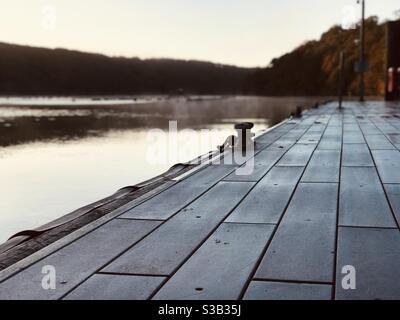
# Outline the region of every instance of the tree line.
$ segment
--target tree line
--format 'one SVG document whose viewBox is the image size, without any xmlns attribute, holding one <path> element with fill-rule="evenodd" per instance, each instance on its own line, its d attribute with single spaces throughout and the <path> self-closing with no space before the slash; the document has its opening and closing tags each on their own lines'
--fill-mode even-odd
<svg viewBox="0 0 400 320">
<path fill-rule="evenodd" d="M 254 69 L 197 61 L 189 61 L 166 59 L 150 59 L 144 60 L 136 58 L 112 57 L 63 49 L 48 49 L 0 43 L 0 95 L 124 95 L 147 94 L 244 94 L 278 96 L 299 95 L 303 96 L 322 95 L 333 95 L 337 93 L 340 51 L 346 51 L 346 64 L 345 69 L 347 94 L 356 96 L 358 89 L 358 82 L 354 67 L 359 58 L 359 50 L 355 41 L 359 36 L 359 29 L 345 30 L 336 25 L 322 35 L 320 39 L 306 42 L 291 52 L 271 61 L 267 67 Z M 370 17 L 366 22 L 366 42 L 368 65 L 366 76 L 366 95 L 382 95 L 384 91 L 384 69 L 385 31 L 384 24 L 379 24 L 377 17 Z"/>
</svg>

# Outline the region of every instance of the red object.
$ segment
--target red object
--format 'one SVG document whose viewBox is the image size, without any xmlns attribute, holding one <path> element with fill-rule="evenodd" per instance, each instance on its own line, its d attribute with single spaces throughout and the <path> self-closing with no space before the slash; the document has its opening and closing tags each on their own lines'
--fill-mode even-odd
<svg viewBox="0 0 400 320">
<path fill-rule="evenodd" d="M 397 70 L 397 83 L 398 91 L 400 91 L 400 80 L 399 82 L 400 76 L 400 66 Z"/>
<path fill-rule="evenodd" d="M 388 71 L 388 92 L 391 93 L 395 92 L 397 88 L 397 70 L 396 70 L 393 68 L 389 68 Z"/>
</svg>

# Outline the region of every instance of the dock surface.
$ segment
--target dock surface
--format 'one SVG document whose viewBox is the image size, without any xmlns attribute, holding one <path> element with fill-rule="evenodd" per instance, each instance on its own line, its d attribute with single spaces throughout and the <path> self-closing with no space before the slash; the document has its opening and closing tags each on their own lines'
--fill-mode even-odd
<svg viewBox="0 0 400 320">
<path fill-rule="evenodd" d="M 201 166 L 181 179 L 177 179 L 146 194 L 0 272 L 0 299 L 154 299 L 158 300 L 233 299 L 269 300 L 288 299 L 326 300 L 335 299 L 400 299 L 400 104 L 380 102 L 357 103 L 348 101 L 340 112 L 334 102 L 308 111 L 301 118 L 289 120 L 270 131 L 257 137 L 253 172 L 245 177 L 237 174 L 237 165 L 213 164 Z M 55 267 L 56 287 L 44 289 L 48 267 Z M 355 279 L 355 287 L 347 287 Z"/>
</svg>

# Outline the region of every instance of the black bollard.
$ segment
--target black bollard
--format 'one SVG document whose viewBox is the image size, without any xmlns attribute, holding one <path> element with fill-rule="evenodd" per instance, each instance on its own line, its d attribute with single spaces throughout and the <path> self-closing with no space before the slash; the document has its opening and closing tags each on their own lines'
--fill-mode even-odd
<svg viewBox="0 0 400 320">
<path fill-rule="evenodd" d="M 245 123 L 240 123 L 235 125 L 234 127 L 237 131 L 238 137 L 238 141 L 237 146 L 241 149 L 243 154 L 246 154 L 247 146 L 248 144 L 252 143 L 252 142 L 251 138 L 255 135 L 251 133 L 251 130 L 254 126 L 254 124 L 249 122 L 243 122 Z"/>
<path fill-rule="evenodd" d="M 297 118 L 303 117 L 302 116 L 302 106 L 297 106 L 296 109 L 294 116 Z"/>
</svg>

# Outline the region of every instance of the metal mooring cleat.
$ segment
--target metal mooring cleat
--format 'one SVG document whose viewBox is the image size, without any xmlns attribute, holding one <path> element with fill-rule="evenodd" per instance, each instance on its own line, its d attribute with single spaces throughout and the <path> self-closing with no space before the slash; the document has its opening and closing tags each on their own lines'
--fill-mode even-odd
<svg viewBox="0 0 400 320">
<path fill-rule="evenodd" d="M 222 154 L 226 149 L 231 148 L 235 151 L 235 149 L 240 150 L 244 153 L 246 153 L 247 147 L 251 144 L 255 145 L 255 142 L 251 139 L 256 135 L 250 131 L 254 126 L 254 124 L 249 122 L 240 123 L 235 125 L 234 127 L 237 132 L 237 136 L 232 135 L 228 137 L 224 143 L 217 147 Z"/>
<path fill-rule="evenodd" d="M 254 124 L 249 122 L 243 122 L 245 123 L 240 123 L 235 125 L 235 127 L 234 127 L 237 132 L 238 139 L 236 144 L 235 147 L 240 149 L 241 151 L 242 149 L 242 153 L 246 153 L 247 146 L 254 144 L 254 141 L 251 139 L 256 135 L 250 131 L 254 126 Z"/>
</svg>

